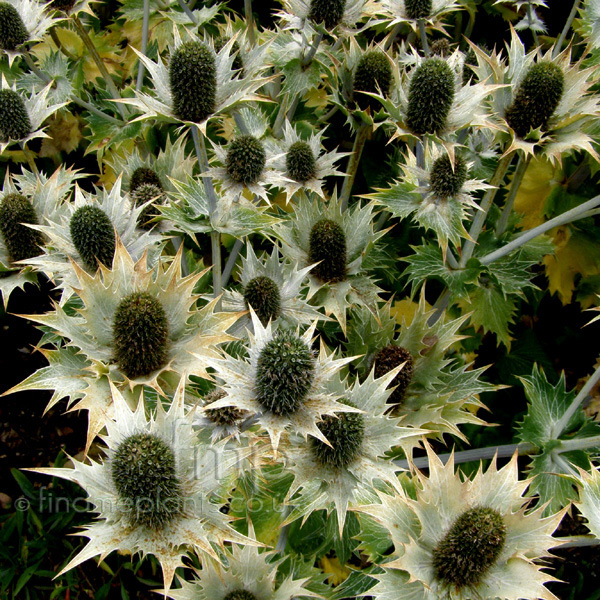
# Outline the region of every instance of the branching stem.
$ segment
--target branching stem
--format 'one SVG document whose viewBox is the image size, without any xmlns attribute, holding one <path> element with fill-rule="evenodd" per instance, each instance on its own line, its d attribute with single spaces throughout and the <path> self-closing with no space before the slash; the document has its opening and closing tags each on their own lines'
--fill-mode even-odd
<svg viewBox="0 0 600 600">
<path fill-rule="evenodd" d="M 596 448 L 600 446 L 600 436 L 587 436 L 589 437 L 575 438 L 567 440 L 560 440 L 560 445 L 555 449 L 559 454 L 579 450 L 585 450 L 591 448 Z"/>
<path fill-rule="evenodd" d="M 505 206 L 497 224 L 496 231 L 496 236 L 500 237 L 506 230 L 513 207 L 515 199 L 531 159 L 531 154 L 525 159 L 522 154 L 519 157 L 518 161 L 512 181 L 509 194 L 506 200 Z"/>
<path fill-rule="evenodd" d="M 344 182 L 341 193 L 341 203 L 342 211 L 346 210 L 348 203 L 355 178 L 358 171 L 361 156 L 368 136 L 371 130 L 371 126 L 365 123 L 361 123 L 358 128 L 356 134 L 352 153 L 349 159 L 346 176 Z"/>
<path fill-rule="evenodd" d="M 427 35 L 425 25 L 425 19 L 418 19 L 419 32 L 420 38 L 423 51 L 425 57 L 430 57 L 430 49 L 428 43 Z"/>
<path fill-rule="evenodd" d="M 187 16 L 189 17 L 191 21 L 195 24 L 197 24 L 197 21 L 195 16 L 192 11 L 188 6 L 185 0 L 178 0 L 179 5 Z"/>
<path fill-rule="evenodd" d="M 148 42 L 149 30 L 149 0 L 144 0 L 143 5 L 143 21 L 142 30 L 141 53 L 146 55 Z M 145 69 L 144 63 L 139 59 L 136 89 L 139 91 L 142 87 Z"/>
<path fill-rule="evenodd" d="M 574 19 L 577 13 L 580 4 L 580 0 L 574 0 L 573 6 L 571 11 L 568 17 L 564 27 L 553 49 L 552 55 L 552 59 L 555 59 L 560 52 L 563 44 Z"/>
<path fill-rule="evenodd" d="M 252 0 L 244 0 L 244 7 L 247 26 L 249 41 L 252 47 L 255 45 L 255 41 L 254 24 L 252 8 Z"/>
</svg>

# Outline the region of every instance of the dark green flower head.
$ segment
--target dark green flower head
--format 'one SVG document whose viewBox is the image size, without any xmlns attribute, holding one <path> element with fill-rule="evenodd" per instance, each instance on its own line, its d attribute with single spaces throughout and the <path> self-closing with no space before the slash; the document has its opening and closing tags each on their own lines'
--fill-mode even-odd
<svg viewBox="0 0 600 600">
<path fill-rule="evenodd" d="M 407 124 L 413 132 L 420 135 L 428 133 L 433 134 L 443 129 L 446 125 L 448 116 L 451 109 L 455 94 L 455 78 L 451 67 L 442 59 L 435 57 L 426 60 L 416 68 L 410 83 L 408 101 Z"/>
<path fill-rule="evenodd" d="M 354 461 L 360 453 L 361 448 L 364 437 L 364 420 L 363 415 L 356 413 L 339 412 L 335 416 L 325 415 L 322 421 L 316 425 L 330 443 L 331 447 L 316 438 L 310 437 L 310 447 L 317 462 L 324 466 L 332 467 L 337 469 L 346 467 Z M 338 402 L 357 408 L 348 401 L 343 399 Z"/>
<path fill-rule="evenodd" d="M 330 31 L 340 24 L 343 18 L 346 5 L 346 0 L 311 0 L 310 7 L 308 15 L 308 19 L 315 24 L 323 24 L 326 29 Z"/>
<path fill-rule="evenodd" d="M 309 253 L 308 260 L 310 264 L 319 263 L 311 272 L 315 276 L 322 281 L 328 283 L 333 283 L 345 280 L 347 271 L 346 238 L 344 231 L 340 224 L 330 219 L 322 219 L 313 225 L 310 233 L 309 244 Z"/>
<path fill-rule="evenodd" d="M 234 41 L 231 48 L 231 54 L 236 53 L 232 65 L 234 70 L 239 70 L 244 77 L 244 66 L 240 51 L 240 47 L 238 42 Z M 218 36 L 214 41 L 215 50 L 217 53 L 230 41 L 227 37 L 223 36 Z"/>
<path fill-rule="evenodd" d="M 16 92 L 10 89 L 2 89 L 0 92 L 0 142 L 7 142 L 9 139 L 18 140 L 25 138 L 31 133 L 32 128 L 30 119 L 24 102 L 21 96 Z"/>
<path fill-rule="evenodd" d="M 452 49 L 449 41 L 445 38 L 441 38 L 434 41 L 430 46 L 430 50 L 433 55 L 439 56 L 443 58 L 452 55 Z"/>
<path fill-rule="evenodd" d="M 235 183 L 247 185 L 255 183 L 260 177 L 265 167 L 266 161 L 266 153 L 262 144 L 258 139 L 251 135 L 242 135 L 237 137 L 230 143 L 227 151 L 225 167 L 228 175 Z"/>
<path fill-rule="evenodd" d="M 429 17 L 431 13 L 432 7 L 432 0 L 404 0 L 405 7 L 407 15 L 409 19 L 425 19 Z"/>
<path fill-rule="evenodd" d="M 392 69 L 389 61 L 384 52 L 377 50 L 372 50 L 364 53 L 361 57 L 354 73 L 353 90 L 354 99 L 357 105 L 363 110 L 370 106 L 372 113 L 378 112 L 382 108 L 381 103 L 376 99 L 365 95 L 360 92 L 380 93 L 384 96 L 387 96 L 392 82 Z"/>
<path fill-rule="evenodd" d="M 405 400 L 407 389 L 411 382 L 414 374 L 414 361 L 412 356 L 406 348 L 393 344 L 381 348 L 374 356 L 375 378 L 380 378 L 402 363 L 406 363 L 390 384 L 390 387 L 397 386 L 388 398 L 387 403 L 392 404 L 400 404 Z"/>
<path fill-rule="evenodd" d="M 0 49 L 12 51 L 29 39 L 29 34 L 19 13 L 14 6 L 6 2 L 0 2 Z"/>
<path fill-rule="evenodd" d="M 195 41 L 188 41 L 179 46 L 170 59 L 169 71 L 170 85 L 173 101 L 173 109 L 175 114 L 179 119 L 198 123 L 203 121 L 215 112 L 217 79 L 215 57 L 212 51 L 202 43 Z"/>
<path fill-rule="evenodd" d="M 161 189 L 162 191 L 163 187 L 158 174 L 153 169 L 146 167 L 138 167 L 132 173 L 129 187 L 130 193 L 134 193 L 138 187 L 144 184 L 151 184 Z"/>
<path fill-rule="evenodd" d="M 308 143 L 301 141 L 297 141 L 290 146 L 286 155 L 286 165 L 287 175 L 296 182 L 303 184 L 316 176 L 316 161 L 312 150 Z"/>
<path fill-rule="evenodd" d="M 213 409 L 207 408 L 205 411 L 206 418 L 217 426 L 231 426 L 235 425 L 241 421 L 245 412 L 233 406 L 227 406 Z M 210 404 L 219 400 L 226 396 L 226 394 L 223 390 L 215 389 L 208 393 L 205 398 L 205 404 L 209 406 Z"/>
<path fill-rule="evenodd" d="M 250 592 L 244 589 L 237 589 L 231 592 L 230 592 L 225 596 L 223 600 L 257 600 L 256 596 Z"/>
<path fill-rule="evenodd" d="M 519 137 L 525 137 L 531 128 L 546 130 L 548 121 L 558 106 L 564 92 L 564 74 L 559 66 L 548 61 L 542 61 L 529 68 L 523 78 L 512 103 L 506 110 L 506 121 Z"/>
<path fill-rule="evenodd" d="M 164 194 L 162 188 L 150 183 L 144 183 L 136 188 L 132 196 L 136 207 L 145 204 L 146 202 L 153 201 L 153 203 L 145 207 L 138 219 L 138 226 L 143 229 L 148 230 L 152 228 L 154 224 L 151 220 L 160 214 L 156 208 L 156 204 L 162 204 L 164 201 Z"/>
<path fill-rule="evenodd" d="M 281 313 L 281 300 L 280 291 L 276 283 L 270 278 L 266 276 L 257 276 L 249 281 L 244 290 L 244 301 L 247 309 L 251 305 L 264 327 L 271 320 L 275 320 Z"/>
<path fill-rule="evenodd" d="M 125 438 L 118 447 L 111 462 L 111 473 L 113 482 L 120 497 L 119 507 L 124 509 L 131 524 L 135 526 L 141 525 L 156 529 L 161 529 L 181 513 L 183 505 L 181 486 L 176 473 L 176 459 L 172 448 L 159 435 L 148 433 L 138 433 Z"/>
<path fill-rule="evenodd" d="M 468 172 L 467 164 L 461 156 L 456 153 L 455 158 L 454 169 L 450 159 L 447 154 L 443 154 L 433 164 L 430 175 L 430 185 L 432 190 L 436 196 L 441 199 L 445 199 L 456 196 L 460 191 L 467 178 Z"/>
<path fill-rule="evenodd" d="M 168 320 L 164 309 L 159 300 L 147 292 L 135 292 L 122 299 L 115 312 L 113 324 L 113 342 L 114 358 L 122 371 L 130 379 L 146 376 L 165 365 L 167 361 L 169 336 Z"/>
<path fill-rule="evenodd" d="M 114 257 L 116 246 L 114 226 L 108 216 L 99 207 L 92 205 L 85 205 L 78 208 L 71 217 L 70 226 L 70 233 L 73 244 L 79 253 L 86 268 L 91 271 L 96 271 L 99 262 L 110 269 Z"/>
<path fill-rule="evenodd" d="M 436 578 L 458 588 L 471 585 L 477 585 L 497 560 L 503 548 L 506 538 L 506 526 L 501 515 L 496 510 L 486 507 L 477 507 L 468 510 L 458 517 L 444 537 L 433 550 L 432 555 Z"/>
<path fill-rule="evenodd" d="M 0 231 L 11 261 L 18 261 L 34 257 L 41 253 L 40 246 L 44 243 L 41 233 L 24 225 L 24 223 L 35 225 L 38 221 L 34 208 L 29 200 L 21 194 L 14 193 L 5 195 L 0 204 Z"/>
<path fill-rule="evenodd" d="M 315 376 L 315 365 L 312 351 L 302 339 L 291 331 L 278 331 L 275 337 L 267 343 L 260 353 L 257 363 L 255 396 L 257 400 L 265 410 L 278 415 L 290 415 L 297 411 L 306 400 Z"/>
<path fill-rule="evenodd" d="M 52 7 L 58 10 L 61 10 L 65 12 L 69 12 L 75 4 L 76 0 L 52 0 L 51 3 Z"/>
<path fill-rule="evenodd" d="M 475 72 L 472 67 L 477 66 L 478 64 L 477 56 L 475 52 L 470 46 L 465 55 L 463 66 L 463 85 L 467 85 L 471 79 L 475 78 Z"/>
</svg>

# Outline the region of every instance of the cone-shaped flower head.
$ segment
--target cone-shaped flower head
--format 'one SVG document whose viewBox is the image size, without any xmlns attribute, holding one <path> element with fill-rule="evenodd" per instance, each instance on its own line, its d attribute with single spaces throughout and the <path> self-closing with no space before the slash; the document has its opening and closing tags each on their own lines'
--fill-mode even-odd
<svg viewBox="0 0 600 600">
<path fill-rule="evenodd" d="M 138 226 L 142 229 L 148 230 L 152 228 L 153 224 L 151 220 L 159 214 L 154 205 L 155 203 L 162 204 L 164 199 L 163 188 L 151 183 L 144 183 L 136 188 L 132 195 L 135 205 L 139 206 L 147 204 L 143 210 L 139 216 L 138 221 Z"/>
<path fill-rule="evenodd" d="M 559 66 L 549 61 L 542 61 L 531 66 L 524 76 L 512 103 L 506 110 L 506 119 L 508 123 L 519 137 L 525 137 L 531 128 L 535 129 L 540 128 L 545 129 L 548 121 L 558 106 L 564 92 L 564 74 Z"/>
<path fill-rule="evenodd" d="M 255 183 L 260 177 L 265 167 L 266 161 L 266 153 L 262 144 L 258 139 L 251 135 L 242 135 L 235 138 L 230 144 L 227 151 L 225 167 L 228 175 L 235 183 L 247 185 Z"/>
<path fill-rule="evenodd" d="M 243 418 L 245 413 L 241 410 L 233 406 L 228 406 L 217 408 L 210 408 L 210 404 L 225 397 L 226 393 L 222 390 L 217 389 L 212 391 L 205 397 L 206 409 L 204 413 L 207 419 L 216 425 L 222 427 L 231 427 L 235 425 Z"/>
<path fill-rule="evenodd" d="M 76 0 L 52 0 L 51 4 L 53 8 L 67 12 L 68 12 L 72 9 L 76 2 Z"/>
<path fill-rule="evenodd" d="M 497 510 L 487 507 L 474 507 L 461 514 L 454 522 L 447 533 L 432 551 L 433 565 L 436 577 L 458 588 L 479 583 L 488 570 L 495 564 L 506 541 L 506 526 L 501 515 Z"/>
<path fill-rule="evenodd" d="M 392 381 L 391 386 L 397 386 L 388 399 L 388 403 L 393 404 L 400 404 L 404 400 L 408 386 L 410 385 L 414 372 L 414 361 L 411 354 L 407 349 L 395 344 L 391 344 L 382 348 L 375 354 L 374 361 L 375 374 L 377 378 L 381 377 L 403 363 L 405 363 L 403 367 L 396 377 Z"/>
<path fill-rule="evenodd" d="M 30 119 L 23 99 L 18 92 L 11 89 L 2 89 L 0 92 L 0 141 L 5 142 L 9 139 L 18 140 L 27 137 L 31 132 L 32 128 Z"/>
<path fill-rule="evenodd" d="M 408 18 L 413 19 L 425 19 L 429 17 L 431 13 L 433 4 L 432 0 L 404 0 L 405 8 Z"/>
<path fill-rule="evenodd" d="M 434 161 L 430 175 L 430 186 L 432 191 L 438 198 L 443 199 L 455 197 L 460 193 L 463 186 L 467 179 L 468 169 L 465 160 L 459 155 L 455 155 L 455 163 L 453 165 L 448 155 L 444 153 Z"/>
<path fill-rule="evenodd" d="M 452 53 L 452 49 L 449 41 L 445 38 L 440 38 L 432 43 L 430 47 L 431 54 L 442 57 L 443 58 L 448 56 Z"/>
<path fill-rule="evenodd" d="M 87 269 L 94 272 L 100 263 L 110 268 L 112 264 L 116 246 L 114 225 L 104 211 L 95 205 L 85 205 L 78 208 L 73 214 L 70 221 L 70 232 L 73 244 L 79 253 Z"/>
<path fill-rule="evenodd" d="M 115 358 L 120 368 L 130 379 L 145 376 L 165 365 L 168 353 L 168 342 L 169 336 L 167 315 L 159 300 L 147 292 L 134 292 L 123 299 L 119 304 L 114 314 L 113 331 Z"/>
<path fill-rule="evenodd" d="M 346 5 L 346 0 L 311 0 L 308 16 L 309 20 L 316 24 L 323 24 L 327 30 L 333 30 L 342 20 Z"/>
<path fill-rule="evenodd" d="M 143 432 L 128 436 L 119 445 L 112 460 L 111 469 L 112 480 L 118 493 L 124 504 L 128 519 L 131 525 L 144 525 L 153 529 L 162 528 L 180 514 L 182 507 L 181 487 L 176 472 L 174 450 L 156 433 Z"/>
<path fill-rule="evenodd" d="M 42 236 L 39 232 L 28 227 L 23 224 L 38 224 L 37 216 L 31 202 L 23 195 L 16 193 L 6 194 L 0 205 L 0 231 L 11 261 L 18 261 L 36 256 L 41 253 Z"/>
<path fill-rule="evenodd" d="M 150 184 L 155 186 L 162 190 L 163 188 L 161 181 L 155 170 L 144 166 L 135 169 L 130 177 L 129 190 L 132 195 L 141 186 L 145 184 Z"/>
<path fill-rule="evenodd" d="M 256 376 L 256 398 L 263 408 L 276 415 L 288 415 L 294 413 L 304 402 L 312 386 L 315 374 L 314 357 L 310 348 L 302 338 L 290 331 L 280 331 L 262 349 L 258 358 Z"/>
<path fill-rule="evenodd" d="M 16 8 L 10 4 L 4 2 L 0 2 L 0 47 L 4 50 L 14 50 L 19 46 L 29 39 L 29 34 L 23 21 Z"/>
<path fill-rule="evenodd" d="M 215 110 L 216 89 L 217 83 L 215 57 L 211 50 L 205 45 L 198 41 L 189 41 L 180 45 L 171 57 L 169 68 L 169 76 L 170 86 L 173 102 L 173 110 L 177 117 L 184 121 L 201 122 L 208 118 Z"/>
<path fill-rule="evenodd" d="M 384 96 L 388 95 L 392 79 L 392 69 L 389 60 L 383 52 L 378 50 L 371 50 L 363 54 L 359 61 L 354 74 L 353 89 L 354 100 L 363 111 L 369 106 L 372 112 L 376 112 L 381 109 L 381 105 L 378 100 L 360 93 L 361 92 L 380 93 Z"/>
<path fill-rule="evenodd" d="M 342 281 L 346 278 L 346 259 L 346 237 L 343 229 L 340 224 L 330 219 L 322 219 L 312 226 L 309 241 L 309 263 L 318 263 L 311 273 L 324 282 L 332 283 Z"/>
<path fill-rule="evenodd" d="M 435 57 L 424 61 L 416 70 L 411 80 L 408 99 L 407 124 L 415 134 L 435 133 L 444 128 L 455 96 L 454 74 L 447 62 L 439 58 Z"/>
<path fill-rule="evenodd" d="M 301 183 L 305 183 L 316 176 L 316 163 L 314 154 L 309 144 L 302 141 L 297 141 L 290 146 L 286 156 L 286 174 L 295 181 Z"/>
<path fill-rule="evenodd" d="M 254 278 L 247 283 L 244 289 L 244 300 L 247 307 L 252 306 L 256 313 L 262 324 L 265 325 L 271 320 L 275 320 L 281 313 L 281 294 L 277 285 L 269 276 L 261 275 Z"/>
<path fill-rule="evenodd" d="M 330 446 L 315 438 L 310 438 L 310 445 L 314 456 L 321 465 L 336 468 L 346 467 L 359 455 L 363 441 L 365 428 L 363 416 L 359 413 L 341 413 L 335 416 L 325 415 L 318 426 L 331 445 Z M 347 401 L 339 400 L 344 404 L 357 407 Z"/>
</svg>

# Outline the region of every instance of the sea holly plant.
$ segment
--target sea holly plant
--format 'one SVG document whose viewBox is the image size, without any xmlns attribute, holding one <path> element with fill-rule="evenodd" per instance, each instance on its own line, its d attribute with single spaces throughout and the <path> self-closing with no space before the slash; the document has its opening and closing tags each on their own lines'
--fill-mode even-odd
<svg viewBox="0 0 600 600">
<path fill-rule="evenodd" d="M 554 572 L 546 561 L 561 544 L 589 546 L 598 540 L 598 368 L 593 375 L 598 323 L 584 317 L 600 294 L 599 206 L 598 2 L 575 0 L 564 15 L 546 1 L 282 0 L 274 11 L 263 3 L 194 3 L 183 0 L 122 0 L 117 7 L 87 1 L 0 1 L 0 172 L 0 280 L 3 347 L 10 348 L 15 313 L 32 336 L 2 356 L 27 357 L 30 343 L 46 363 L 3 391 L 1 430 L 11 419 L 11 406 L 33 413 L 32 390 L 48 391 L 47 411 L 80 413 L 85 440 L 52 465 L 43 451 L 30 458 L 43 486 L 54 492 L 59 477 L 87 496 L 91 514 L 72 552 L 31 552 L 29 534 L 11 547 L 24 519 L 17 498 L 0 536 L 3 558 L 38 563 L 17 577 L 0 577 L 0 596 L 55 597 L 108 597 L 119 581 L 124 598 L 150 586 L 165 597 L 246 600 L 309 598 L 552 600 L 565 595 L 559 579 L 584 582 L 588 573 Z M 54 519 L 32 504 L 27 520 L 43 549 Z M 589 534 L 571 536 L 573 505 L 588 522 Z M 37 490 L 16 474 L 29 503 Z M 32 583 L 57 572 L 56 583 Z"/>
</svg>

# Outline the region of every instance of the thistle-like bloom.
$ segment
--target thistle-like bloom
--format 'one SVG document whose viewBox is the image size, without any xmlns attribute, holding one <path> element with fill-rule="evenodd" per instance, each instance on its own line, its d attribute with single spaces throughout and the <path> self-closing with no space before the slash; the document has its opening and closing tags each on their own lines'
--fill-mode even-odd
<svg viewBox="0 0 600 600">
<path fill-rule="evenodd" d="M 322 145 L 322 141 L 325 129 L 315 132 L 306 140 L 300 136 L 294 127 L 286 120 L 281 142 L 266 142 L 275 156 L 272 166 L 287 178 L 282 182 L 283 190 L 286 196 L 286 202 L 290 201 L 299 190 L 307 189 L 326 200 L 323 188 L 323 178 L 331 176 L 340 176 L 345 174 L 334 165 L 348 154 L 334 151 L 327 152 Z"/>
<path fill-rule="evenodd" d="M 418 31 L 418 24 L 419 20 L 424 20 L 426 26 L 436 30 L 445 31 L 442 22 L 444 17 L 451 12 L 460 9 L 460 5 L 454 0 L 382 0 L 378 14 L 389 21 L 387 26 L 391 27 L 397 24 L 406 23 L 414 30 Z"/>
<path fill-rule="evenodd" d="M 241 466 L 237 463 L 244 458 L 244 451 L 228 452 L 222 446 L 200 442 L 192 426 L 194 411 L 184 412 L 184 380 L 182 378 L 166 414 L 160 401 L 155 414 L 147 420 L 142 396 L 134 412 L 118 390 L 112 386 L 114 418 L 106 421 L 106 458 L 101 464 L 90 460 L 88 464 L 72 459 L 73 468 L 46 468 L 37 471 L 75 482 L 84 488 L 99 517 L 78 534 L 89 538 L 88 545 L 63 568 L 62 574 L 96 555 L 103 558 L 113 551 L 155 555 L 162 567 L 165 590 L 169 590 L 176 567 L 183 566 L 182 559 L 189 549 L 217 559 L 213 544 L 222 546 L 225 541 L 256 544 L 229 526 L 230 519 L 220 510 L 214 499 L 228 487 L 232 472 Z"/>
<path fill-rule="evenodd" d="M 311 578 L 294 579 L 293 574 L 289 575 L 278 585 L 276 580 L 278 567 L 281 561 L 269 561 L 272 555 L 266 552 L 260 553 L 257 548 L 247 545 L 243 547 L 233 545 L 225 555 L 227 567 L 213 560 L 206 560 L 201 570 L 195 570 L 195 580 L 190 583 L 181 581 L 181 589 L 168 591 L 168 596 L 176 600 L 290 600 L 294 597 L 318 597 L 318 595 L 303 587 Z"/>
<path fill-rule="evenodd" d="M 386 231 L 374 232 L 372 219 L 374 206 L 370 203 L 362 208 L 358 202 L 352 209 L 343 211 L 335 193 L 325 205 L 319 198 L 301 195 L 292 218 L 288 221 L 275 227 L 275 233 L 282 244 L 282 253 L 300 266 L 316 265 L 308 275 L 308 300 L 313 304 L 324 308 L 326 316 L 333 315 L 346 333 L 346 311 L 352 305 L 363 304 L 371 310 L 376 310 L 380 290 L 369 276 L 364 273 L 363 263 L 376 242 Z"/>
<path fill-rule="evenodd" d="M 228 395 L 213 403 L 212 408 L 232 406 L 257 416 L 257 422 L 269 435 L 273 449 L 276 454 L 281 437 L 289 432 L 297 433 L 305 438 L 310 435 L 326 443 L 326 439 L 317 424 L 324 416 L 346 411 L 357 412 L 354 408 L 338 403 L 336 395 L 327 391 L 325 383 L 353 358 L 336 359 L 322 347 L 317 357 L 312 351 L 313 339 L 316 322 L 302 335 L 289 330 L 274 331 L 271 322 L 264 327 L 252 309 L 253 333 L 249 333 L 248 358 L 226 356 L 218 359 L 206 358 L 207 364 L 215 369 L 215 376 L 223 381 L 222 388 Z"/>
<path fill-rule="evenodd" d="M 183 42 L 177 29 L 174 27 L 174 42 L 170 49 L 170 55 L 167 67 L 159 55 L 156 63 L 133 48 L 149 73 L 155 86 L 153 96 L 137 90 L 135 98 L 124 98 L 119 101 L 139 108 L 143 112 L 136 120 L 159 117 L 171 122 L 180 122 L 197 125 L 205 135 L 208 121 L 219 114 L 230 110 L 239 103 L 255 100 L 263 100 L 255 92 L 269 80 L 257 72 L 252 79 L 240 77 L 240 72 L 233 67 L 235 56 L 232 52 L 235 37 L 230 39 L 217 53 L 214 49 L 211 38 L 203 42 L 191 34 L 188 41 Z"/>
<path fill-rule="evenodd" d="M 24 144 L 33 139 L 41 137 L 48 137 L 42 130 L 43 121 L 67 103 L 49 105 L 48 94 L 52 87 L 51 83 L 38 93 L 32 90 L 30 97 L 16 91 L 16 84 L 9 86 L 3 73 L 0 91 L 0 155 L 4 152 L 9 145 L 16 142 Z"/>
<path fill-rule="evenodd" d="M 360 409 L 363 413 L 341 413 L 334 416 L 325 416 L 318 426 L 330 445 L 313 438 L 305 440 L 291 435 L 286 450 L 287 466 L 296 477 L 287 495 L 294 507 L 286 521 L 291 522 L 300 517 L 306 518 L 315 510 L 335 508 L 340 535 L 343 530 L 348 508 L 377 480 L 398 488 L 400 485 L 396 473 L 402 469 L 384 455 L 392 449 L 405 446 L 406 438 L 415 438 L 406 447 L 412 447 L 425 431 L 420 429 L 399 426 L 402 419 L 385 415 L 389 406 L 386 402 L 392 391 L 390 384 L 399 371 L 398 367 L 376 380 L 373 369 L 362 384 L 357 379 L 351 387 L 337 376 L 327 381 L 327 389 L 347 405 Z"/>
<path fill-rule="evenodd" d="M 69 16 L 76 15 L 83 12 L 94 15 L 90 5 L 93 3 L 100 3 L 102 0 L 52 0 L 48 3 L 50 7 Z"/>
<path fill-rule="evenodd" d="M 378 599 L 388 598 L 430 600 L 445 598 L 456 600 L 478 599 L 485 600 L 502 599 L 557 600 L 543 584 L 556 579 L 541 570 L 534 560 L 549 556 L 549 549 L 557 544 L 552 535 L 565 511 L 543 519 L 543 505 L 528 511 L 529 499 L 522 497 L 531 481 L 518 479 L 517 454 L 503 469 L 498 469 L 494 460 L 484 474 L 482 466 L 473 479 L 464 480 L 454 472 L 453 456 L 444 465 L 427 444 L 429 463 L 429 478 L 417 471 L 416 501 L 401 495 L 395 497 L 379 492 L 381 503 L 361 508 L 392 532 L 396 560 L 382 565 L 385 573 L 374 576 L 379 582 L 368 592 Z M 418 518 L 418 523 L 410 522 L 404 510 L 395 506 L 406 503 Z"/>
<path fill-rule="evenodd" d="M 248 412 L 239 409 L 233 406 L 229 406 L 217 408 L 212 407 L 212 404 L 226 396 L 226 392 L 219 388 L 215 388 L 202 398 L 202 405 L 205 410 L 197 414 L 194 424 L 197 427 L 210 432 L 210 438 L 213 443 L 221 439 L 234 437 L 239 443 L 241 431 L 240 427 L 245 420 L 250 416 Z"/>
<path fill-rule="evenodd" d="M 278 327 L 295 328 L 299 325 L 308 325 L 317 319 L 328 320 L 325 316 L 307 303 L 300 294 L 301 286 L 312 266 L 299 269 L 297 265 L 286 261 L 281 262 L 278 246 L 274 248 L 271 254 L 258 260 L 250 243 L 247 247 L 247 256 L 242 261 L 240 276 L 241 290 L 225 290 L 222 299 L 222 307 L 224 311 L 240 312 L 245 311 L 252 307 L 262 324 L 266 326 L 269 321 L 277 321 Z M 252 319 L 248 316 L 237 321 L 233 333 L 238 336 L 242 331 L 242 327 L 250 328 Z"/>
</svg>

